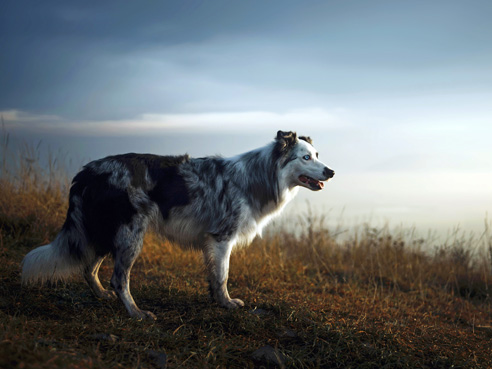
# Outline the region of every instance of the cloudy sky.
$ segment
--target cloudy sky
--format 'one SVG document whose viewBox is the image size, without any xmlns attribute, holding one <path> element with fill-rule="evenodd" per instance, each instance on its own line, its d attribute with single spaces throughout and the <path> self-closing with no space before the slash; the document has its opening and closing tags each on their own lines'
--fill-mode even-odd
<svg viewBox="0 0 492 369">
<path fill-rule="evenodd" d="M 7 129 L 16 140 L 42 140 L 44 147 L 63 151 L 76 162 L 129 151 L 175 154 L 186 152 L 198 156 L 213 154 L 233 155 L 268 143 L 280 128 L 312 136 L 323 160 L 336 170 L 337 176 L 321 194 L 304 192 L 286 212 L 299 214 L 307 199 L 336 218 L 342 211 L 347 222 L 368 220 L 443 230 L 456 226 L 477 231 L 483 230 L 483 221 L 492 208 L 492 2 L 471 0 L 422 1 L 362 0 L 316 0 L 300 1 L 282 0 L 50 1 L 3 0 L 0 5 L 0 113 Z"/>
</svg>

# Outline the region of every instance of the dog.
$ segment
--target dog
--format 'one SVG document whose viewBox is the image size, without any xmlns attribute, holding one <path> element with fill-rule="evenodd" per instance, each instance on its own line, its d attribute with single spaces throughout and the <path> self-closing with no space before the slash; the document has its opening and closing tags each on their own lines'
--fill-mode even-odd
<svg viewBox="0 0 492 369">
<path fill-rule="evenodd" d="M 36 248 L 27 254 L 22 263 L 22 284 L 31 284 L 65 280 L 73 274 L 82 274 L 96 297 L 105 299 L 120 298 L 131 317 L 139 319 L 157 319 L 153 313 L 138 308 L 130 292 L 130 271 L 142 248 L 144 235 L 149 226 L 155 224 L 158 232 L 171 241 L 183 246 L 203 251 L 212 297 L 219 305 L 228 308 L 244 307 L 243 300 L 230 298 L 227 288 L 230 253 L 237 244 L 250 244 L 270 219 L 279 214 L 302 186 L 316 192 L 324 188 L 324 182 L 334 177 L 334 171 L 321 162 L 310 138 L 291 132 L 278 131 L 274 141 L 264 147 L 229 158 L 217 157 L 191 158 L 187 155 L 179 156 L 162 156 L 130 153 L 112 156 L 90 162 L 74 177 L 70 190 L 67 216 L 61 230 L 52 243 Z M 114 269 L 110 283 L 113 290 L 104 289 L 98 277 L 98 271 L 104 259 L 110 253 L 114 260 Z"/>
</svg>

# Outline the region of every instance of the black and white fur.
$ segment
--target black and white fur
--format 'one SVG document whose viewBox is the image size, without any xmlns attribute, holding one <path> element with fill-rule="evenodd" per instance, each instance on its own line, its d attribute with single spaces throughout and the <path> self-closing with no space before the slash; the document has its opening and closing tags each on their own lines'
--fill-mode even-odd
<svg viewBox="0 0 492 369">
<path fill-rule="evenodd" d="M 157 224 L 157 230 L 167 238 L 183 246 L 203 250 L 212 294 L 215 301 L 228 309 L 244 306 L 243 300 L 230 298 L 227 288 L 230 254 L 235 245 L 250 243 L 272 217 L 278 214 L 295 195 L 299 185 L 314 190 L 323 189 L 323 182 L 333 177 L 334 172 L 320 161 L 309 137 L 297 137 L 296 133 L 279 131 L 273 142 L 261 148 L 230 158 L 215 157 L 191 158 L 187 156 L 162 156 L 132 153 L 107 157 L 89 163 L 74 177 L 70 191 L 69 206 L 66 220 L 60 232 L 52 243 L 33 249 L 23 260 L 22 283 L 30 283 L 63 280 L 76 273 L 83 274 L 94 294 L 100 298 L 119 297 L 132 317 L 155 319 L 155 315 L 137 307 L 130 292 L 130 271 L 142 248 L 144 235 L 150 224 Z M 98 278 L 98 270 L 103 260 L 110 253 L 114 259 L 114 270 L 111 280 L 113 291 L 104 289 Z"/>
</svg>

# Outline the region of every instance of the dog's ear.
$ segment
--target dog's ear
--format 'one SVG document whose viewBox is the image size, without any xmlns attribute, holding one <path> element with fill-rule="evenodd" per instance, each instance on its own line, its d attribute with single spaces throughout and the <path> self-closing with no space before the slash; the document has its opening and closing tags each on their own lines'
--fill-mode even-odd
<svg viewBox="0 0 492 369">
<path fill-rule="evenodd" d="M 276 141 L 281 147 L 281 149 L 285 149 L 292 146 L 298 141 L 296 132 L 291 132 L 293 131 L 286 132 L 279 130 L 277 133 Z"/>
<path fill-rule="evenodd" d="M 313 143 L 312 139 L 308 136 L 299 136 L 299 139 L 302 140 L 303 140 L 307 142 L 312 145 Z"/>
</svg>

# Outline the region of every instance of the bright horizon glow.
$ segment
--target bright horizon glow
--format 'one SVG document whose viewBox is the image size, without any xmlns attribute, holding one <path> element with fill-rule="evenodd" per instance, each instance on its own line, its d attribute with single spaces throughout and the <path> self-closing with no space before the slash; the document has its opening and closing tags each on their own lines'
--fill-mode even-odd
<svg viewBox="0 0 492 369">
<path fill-rule="evenodd" d="M 56 116 L 36 116 L 28 113 L 15 110 L 0 112 L 8 129 L 17 131 L 26 130 L 52 131 L 57 134 L 108 135 L 146 135 L 156 133 L 164 134 L 168 132 L 210 131 L 223 132 L 237 132 L 243 130 L 246 126 L 250 129 L 256 129 L 273 131 L 276 127 L 285 126 L 293 127 L 301 122 L 308 122 L 318 129 L 322 127 L 329 129 L 347 127 L 346 123 L 334 114 L 319 108 L 312 109 L 300 109 L 280 113 L 264 111 L 229 112 L 216 112 L 185 114 L 144 114 L 134 119 L 124 120 L 84 121 L 67 122 Z"/>
</svg>

